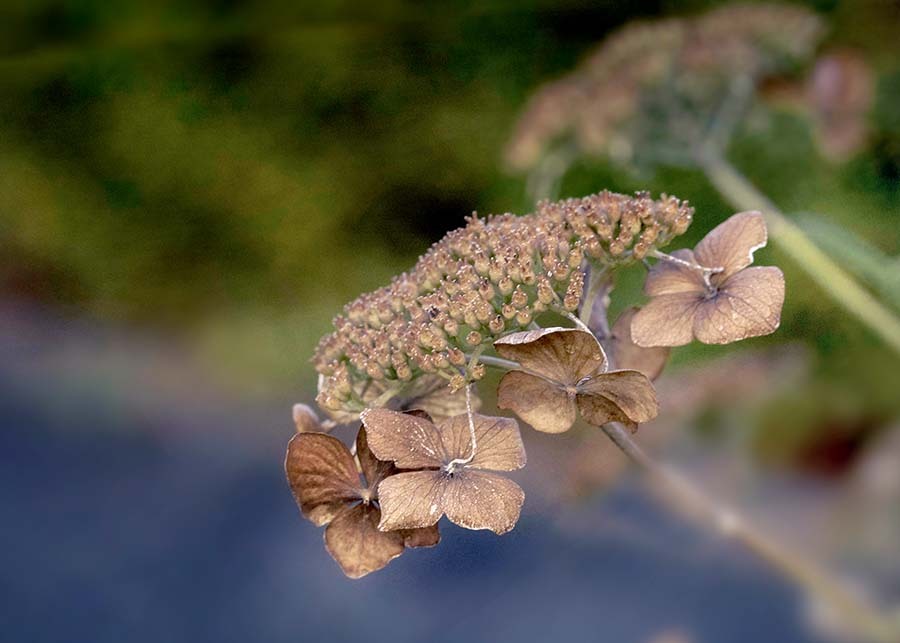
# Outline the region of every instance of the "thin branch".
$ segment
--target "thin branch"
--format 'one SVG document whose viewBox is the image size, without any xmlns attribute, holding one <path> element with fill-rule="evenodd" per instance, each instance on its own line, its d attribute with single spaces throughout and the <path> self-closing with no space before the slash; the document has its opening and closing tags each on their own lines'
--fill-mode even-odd
<svg viewBox="0 0 900 643">
<path fill-rule="evenodd" d="M 896 626 L 869 605 L 847 591 L 838 580 L 809 560 L 773 541 L 750 525 L 735 511 L 718 503 L 704 494 L 678 472 L 653 460 L 639 445 L 624 426 L 616 422 L 603 425 L 602 430 L 619 449 L 646 473 L 655 490 L 672 505 L 688 515 L 701 520 L 712 527 L 721 535 L 738 541 L 803 587 L 813 596 L 820 598 L 842 615 L 847 624 L 867 640 L 880 643 L 893 643 L 900 640 L 900 632 Z"/>
</svg>

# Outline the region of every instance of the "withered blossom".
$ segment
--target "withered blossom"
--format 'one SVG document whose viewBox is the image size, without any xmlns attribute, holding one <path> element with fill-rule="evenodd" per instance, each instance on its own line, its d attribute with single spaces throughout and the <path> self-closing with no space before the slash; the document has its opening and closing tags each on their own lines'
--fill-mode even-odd
<svg viewBox="0 0 900 643">
<path fill-rule="evenodd" d="M 320 376 L 318 403 L 339 423 L 353 420 L 367 406 L 388 406 L 392 397 L 403 397 L 416 380 L 426 374 L 463 379 L 459 372 L 469 365 L 471 354 L 491 345 L 495 339 L 528 326 L 541 313 L 550 309 L 577 311 L 584 291 L 584 265 L 617 266 L 637 261 L 687 229 L 694 210 L 679 200 L 665 195 L 655 201 L 645 193 L 629 196 L 604 191 L 587 197 L 540 203 L 536 212 L 525 216 L 507 214 L 485 218 L 472 217 L 465 227 L 451 232 L 430 248 L 411 270 L 395 278 L 389 286 L 363 295 L 346 306 L 343 314 L 334 320 L 335 331 L 320 341 L 313 361 Z M 467 375 L 476 380 L 484 367 L 476 365 Z"/>
<path fill-rule="evenodd" d="M 498 391 L 498 406 L 513 411 L 537 430 L 550 433 L 566 432 L 573 425 L 579 412 L 588 423 L 598 426 L 617 420 L 635 431 L 637 424 L 651 420 L 658 412 L 657 400 L 651 383 L 644 374 L 634 370 L 608 371 L 606 355 L 597 340 L 591 333 L 578 329 L 554 327 L 508 335 L 495 342 L 495 348 L 501 356 L 518 362 L 520 370 L 509 371 L 501 380 Z"/>
<path fill-rule="evenodd" d="M 623 369 L 639 371 L 652 381 L 660 375 L 666 364 L 671 350 L 667 347 L 645 347 L 637 345 L 633 340 L 631 329 L 632 320 L 639 308 L 631 307 L 620 314 L 611 328 L 608 335 L 599 337 L 600 342 L 609 360 L 611 369 Z"/>
<path fill-rule="evenodd" d="M 671 254 L 682 263 L 659 260 L 650 271 L 643 290 L 652 299 L 633 316 L 631 330 L 633 339 L 640 346 L 681 346 L 695 339 L 708 344 L 723 344 L 772 333 L 778 328 L 785 292 L 784 276 L 778 267 L 751 267 L 754 252 L 767 244 L 767 231 L 763 216 L 758 212 L 742 212 L 734 215 L 712 230 L 693 250 L 683 249 Z M 716 270 L 711 275 L 701 268 Z"/>
<path fill-rule="evenodd" d="M 305 404 L 299 403 L 293 406 L 292 411 L 292 415 L 295 425 L 297 433 L 312 432 L 322 432 L 323 428 L 318 416 L 312 408 Z"/>
<path fill-rule="evenodd" d="M 819 17 L 807 9 L 790 4 L 731 4 L 692 18 L 676 18 L 629 24 L 613 33 L 572 72 L 538 89 L 519 120 L 505 154 L 510 167 L 520 171 L 534 168 L 549 149 L 561 142 L 575 145 L 581 153 L 637 164 L 674 160 L 682 163 L 716 119 L 722 106 L 734 92 L 736 79 L 751 87 L 794 70 L 797 65 L 809 59 L 825 30 Z"/>
<path fill-rule="evenodd" d="M 509 418 L 492 417 L 472 414 L 475 440 L 473 445 L 468 416 L 463 414 L 436 424 L 424 418 L 383 409 L 367 409 L 360 415 L 369 435 L 373 452 L 380 458 L 393 461 L 398 468 L 419 470 L 399 473 L 383 480 L 378 487 L 382 513 L 379 528 L 388 530 L 432 527 L 444 514 L 452 522 L 469 530 L 489 529 L 499 535 L 510 531 L 518 520 L 524 497 L 522 489 L 514 482 L 493 472 L 517 470 L 525 465 L 526 457 L 517 422 Z"/>
<path fill-rule="evenodd" d="M 320 433 L 301 432 L 294 436 L 288 446 L 285 468 L 289 483 L 303 515 L 318 526 L 326 526 L 324 538 L 326 548 L 348 577 L 358 578 L 382 568 L 409 547 L 433 546 L 439 542 L 440 536 L 436 526 L 421 529 L 382 531 L 378 528 L 381 517 L 377 491 L 379 484 L 397 472 L 391 463 L 378 460 L 368 447 L 365 429 L 361 427 L 356 442 L 358 462 L 343 443 L 335 437 Z"/>
</svg>

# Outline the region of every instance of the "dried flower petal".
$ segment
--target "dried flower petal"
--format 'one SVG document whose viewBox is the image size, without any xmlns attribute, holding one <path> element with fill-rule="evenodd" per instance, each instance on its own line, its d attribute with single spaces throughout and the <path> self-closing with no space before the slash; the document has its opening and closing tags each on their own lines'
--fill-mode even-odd
<svg viewBox="0 0 900 643">
<path fill-rule="evenodd" d="M 444 514 L 453 523 L 465 528 L 475 530 L 488 529 L 501 536 L 513 528 L 518 520 L 524 499 L 524 492 L 516 483 L 501 476 L 481 471 L 464 470 L 450 476 L 440 471 L 424 471 L 398 474 L 384 481 L 381 486 L 383 512 L 380 527 L 384 529 L 394 529 L 434 525 Z"/>
<path fill-rule="evenodd" d="M 781 270 L 775 267 L 750 267 L 734 275 L 719 290 L 715 305 L 704 305 L 698 309 L 694 332 L 699 341 L 709 344 L 724 344 L 752 337 L 770 334 L 780 326 L 780 314 L 784 299 L 784 278 Z"/>
<path fill-rule="evenodd" d="M 773 267 L 748 267 L 752 262 L 754 251 L 766 244 L 766 230 L 763 216 L 757 212 L 743 212 L 735 215 L 712 230 L 696 247 L 695 251 L 682 250 L 672 254 L 679 259 L 708 268 L 721 268 L 720 272 L 711 274 L 706 284 L 701 270 L 668 261 L 659 261 L 651 270 L 645 283 L 645 292 L 652 298 L 632 319 L 631 332 L 635 343 L 644 347 L 685 345 L 694 338 L 707 344 L 722 344 L 771 333 L 778 328 L 784 297 L 784 279 L 780 269 Z"/>
<path fill-rule="evenodd" d="M 499 534 L 509 531 L 517 521 L 525 494 L 514 482 L 488 471 L 510 471 L 523 467 L 527 458 L 515 420 L 472 414 L 477 446 L 473 455 L 468 415 L 464 414 L 435 425 L 424 419 L 384 409 L 368 409 L 360 415 L 367 429 L 373 451 L 381 458 L 393 460 L 401 469 L 411 466 L 428 470 L 398 473 L 383 480 L 378 489 L 382 512 L 380 528 L 391 530 L 427 527 L 436 524 L 444 514 L 454 523 L 469 529 L 489 529 Z"/>
<path fill-rule="evenodd" d="M 289 443 L 285 465 L 288 480 L 304 516 L 318 526 L 327 525 L 349 503 L 360 499 L 360 482 L 356 466 L 350 453 L 341 441 L 331 436 L 319 433 L 301 433 L 294 436 Z"/>
<path fill-rule="evenodd" d="M 495 348 L 504 357 L 518 362 L 523 370 L 538 373 L 557 382 L 574 385 L 582 379 L 605 369 L 606 357 L 601 346 L 593 336 L 579 329 L 552 327 L 543 329 L 510 334 L 496 341 Z"/>
<path fill-rule="evenodd" d="M 648 379 L 644 374 L 634 370 L 620 370 L 609 372 L 590 378 L 578 387 L 577 404 L 583 418 L 592 425 L 599 426 L 612 421 L 621 422 L 634 431 L 639 423 L 648 421 L 657 415 L 658 405 L 654 391 Z"/>
<path fill-rule="evenodd" d="M 620 421 L 632 428 L 655 417 L 658 407 L 652 384 L 644 374 L 634 370 L 606 371 L 607 360 L 602 348 L 593 335 L 580 329 L 549 328 L 512 334 L 495 342 L 495 348 L 504 358 L 517 360 L 522 370 L 508 372 L 501 381 L 498 390 L 498 407 L 512 410 L 537 430 L 552 433 L 564 432 L 571 428 L 579 410 L 586 421 L 598 426 L 611 421 Z"/>
<path fill-rule="evenodd" d="M 631 322 L 638 309 L 633 307 L 623 312 L 612 326 L 609 336 L 600 341 L 607 354 L 612 368 L 617 369 L 626 369 L 639 371 L 652 381 L 660 375 L 668 359 L 670 350 L 666 347 L 641 347 L 634 343 L 631 333 Z"/>
<path fill-rule="evenodd" d="M 722 272 L 714 274 L 711 279 L 714 285 L 720 284 L 739 271 L 753 263 L 753 255 L 755 251 L 765 246 L 767 242 L 767 229 L 763 215 L 755 210 L 735 214 L 711 230 L 697 245 L 694 250 L 695 261 L 703 266 L 724 268 Z"/>
<path fill-rule="evenodd" d="M 346 575 L 351 578 L 359 578 L 384 567 L 392 560 L 402 554 L 405 547 L 403 534 L 399 532 L 382 532 L 377 528 L 382 515 L 377 507 L 367 504 L 358 504 L 340 513 L 327 527 L 324 536 L 326 549 L 339 564 Z"/>
<path fill-rule="evenodd" d="M 521 371 L 511 371 L 502 378 L 498 388 L 498 408 L 513 410 L 523 420 L 538 430 L 548 433 L 561 433 L 569 430 L 577 418 L 577 408 L 574 400 L 575 396 L 572 392 L 567 391 L 554 383 Z"/>
<path fill-rule="evenodd" d="M 298 433 L 309 432 L 322 432 L 323 428 L 317 414 L 307 404 L 298 403 L 293 406 L 292 411 L 293 420 L 295 424 Z"/>
</svg>

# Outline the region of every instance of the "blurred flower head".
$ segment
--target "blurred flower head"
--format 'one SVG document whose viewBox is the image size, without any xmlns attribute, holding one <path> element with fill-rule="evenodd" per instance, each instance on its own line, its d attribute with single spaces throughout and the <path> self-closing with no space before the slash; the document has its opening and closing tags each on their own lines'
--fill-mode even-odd
<svg viewBox="0 0 900 643">
<path fill-rule="evenodd" d="M 799 6 L 770 4 L 728 5 L 693 18 L 678 18 L 627 25 L 610 36 L 571 73 L 538 89 L 518 123 L 506 151 L 507 164 L 518 171 L 534 167 L 548 150 L 562 141 L 570 141 L 581 153 L 638 165 L 679 160 L 692 153 L 692 148 L 723 120 L 722 114 L 733 94 L 754 87 L 766 79 L 791 72 L 811 56 L 824 31 L 822 21 L 813 13 Z"/>
</svg>

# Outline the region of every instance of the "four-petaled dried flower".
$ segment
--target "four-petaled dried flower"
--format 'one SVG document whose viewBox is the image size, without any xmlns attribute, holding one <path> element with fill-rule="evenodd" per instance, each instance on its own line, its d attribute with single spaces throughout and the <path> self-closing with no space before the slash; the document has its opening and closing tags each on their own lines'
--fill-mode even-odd
<svg viewBox="0 0 900 643">
<path fill-rule="evenodd" d="M 502 378 L 498 392 L 498 407 L 512 410 L 537 430 L 552 433 L 566 432 L 574 423 L 579 410 L 588 423 L 598 426 L 614 421 L 620 421 L 635 430 L 638 424 L 656 417 L 658 406 L 654 389 L 645 374 L 632 370 L 607 371 L 607 359 L 602 347 L 591 333 L 579 329 L 547 328 L 508 335 L 494 343 L 495 348 L 501 356 L 517 361 L 521 370 L 511 371 Z"/>
<path fill-rule="evenodd" d="M 772 333 L 778 328 L 785 291 L 784 276 L 778 267 L 750 267 L 754 251 L 766 245 L 767 237 L 766 226 L 762 215 L 757 212 L 743 212 L 733 216 L 712 230 L 692 251 L 687 249 L 677 251 L 671 255 L 684 262 L 658 261 L 648 275 L 644 289 L 651 299 L 633 318 L 631 330 L 634 341 L 641 346 L 680 346 L 688 343 L 694 338 L 706 344 L 723 344 Z M 717 270 L 710 275 L 704 268 Z"/>
<path fill-rule="evenodd" d="M 318 526 L 327 525 L 324 535 L 326 548 L 348 577 L 357 578 L 382 568 L 409 547 L 434 546 L 440 538 L 436 525 L 423 529 L 381 531 L 378 527 L 381 517 L 377 491 L 379 484 L 397 472 L 391 463 L 378 460 L 368 448 L 365 429 L 361 428 L 357 437 L 357 463 L 345 445 L 338 439 L 321 433 L 299 432 L 289 443 L 285 464 L 287 477 L 303 515 Z"/>
<path fill-rule="evenodd" d="M 498 534 L 509 532 L 518 520 L 524 497 L 522 489 L 514 482 L 492 471 L 514 471 L 525 465 L 526 456 L 516 420 L 472 414 L 475 439 L 473 444 L 468 415 L 464 414 L 449 419 L 436 425 L 427 419 L 384 409 L 367 409 L 360 416 L 368 432 L 372 450 L 380 459 L 391 460 L 401 469 L 418 469 L 418 471 L 402 472 L 385 479 L 379 485 L 381 512 L 380 528 L 389 530 L 431 527 L 445 514 L 451 522 L 468 529 L 488 529 Z"/>
</svg>

